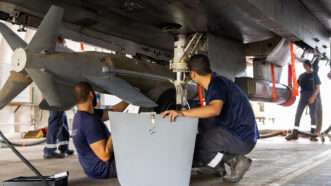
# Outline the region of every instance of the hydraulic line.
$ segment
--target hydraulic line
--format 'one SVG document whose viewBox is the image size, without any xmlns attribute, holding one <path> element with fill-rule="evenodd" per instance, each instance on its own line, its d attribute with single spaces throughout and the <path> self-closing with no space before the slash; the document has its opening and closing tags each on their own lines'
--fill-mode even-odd
<svg viewBox="0 0 331 186">
<path fill-rule="evenodd" d="M 38 140 L 40 141 L 26 143 L 22 142 L 21 143 L 15 142 L 11 142 L 12 145 L 16 147 L 29 147 L 38 145 L 42 144 L 46 142 L 46 139 L 41 139 L 43 140 Z M 7 144 L 4 140 L 0 140 L 0 143 L 5 144 Z"/>
<path fill-rule="evenodd" d="M 265 131 L 260 131 L 260 138 L 258 139 L 262 139 L 269 138 L 279 136 L 285 136 L 287 135 L 289 131 L 285 130 L 263 130 Z"/>
</svg>

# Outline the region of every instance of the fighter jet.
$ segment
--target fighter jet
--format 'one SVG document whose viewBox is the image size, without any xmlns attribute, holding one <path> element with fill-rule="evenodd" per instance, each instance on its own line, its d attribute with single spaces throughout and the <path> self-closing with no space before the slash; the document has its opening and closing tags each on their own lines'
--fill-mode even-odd
<svg viewBox="0 0 331 186">
<path fill-rule="evenodd" d="M 42 93 L 44 99 L 40 104 L 41 109 L 56 110 L 65 110 L 71 108 L 75 103 L 73 92 L 73 86 L 80 81 L 86 81 L 92 84 L 96 90 L 102 93 L 111 94 L 115 95 L 129 103 L 143 107 L 149 108 L 157 106 L 155 102 L 158 96 L 168 89 L 173 88 L 171 82 L 174 78 L 168 67 L 160 65 L 128 58 L 122 55 L 118 55 L 96 52 L 55 52 L 56 37 L 60 34 L 59 30 L 61 26 L 64 11 L 62 7 L 52 6 L 41 23 L 38 30 L 29 44 L 25 43 L 21 38 L 14 33 L 4 24 L 0 22 L 0 31 L 14 52 L 12 59 L 13 70 L 5 84 L 0 91 L 0 109 L 5 106 L 22 91 L 33 82 L 35 83 Z"/>
<path fill-rule="evenodd" d="M 220 1 L 212 0 L 180 0 L 172 1 L 150 0 L 110 0 L 106 1 L 56 0 L 51 1 L 37 0 L 24 1 L 10 0 L 2 0 L 0 4 L 0 19 L 24 26 L 37 27 L 52 3 L 65 9 L 65 13 L 61 32 L 66 37 L 76 41 L 81 41 L 116 51 L 123 52 L 136 56 L 144 56 L 168 65 L 171 60 L 181 59 L 182 51 L 177 49 L 184 48 L 191 43 L 190 38 L 192 34 L 203 33 L 207 39 L 202 48 L 198 47 L 197 52 L 203 52 L 209 56 L 212 66 L 212 70 L 237 82 L 252 100 L 265 101 L 281 104 L 293 103 L 295 84 L 295 73 L 290 73 L 289 67 L 290 59 L 290 43 L 296 49 L 301 49 L 307 52 L 299 52 L 294 50 L 295 55 L 302 61 L 306 59 L 312 60 L 308 51 L 317 49 L 319 57 L 327 59 L 330 55 L 330 44 L 329 39 L 331 27 L 329 20 L 330 14 L 330 1 L 324 0 L 296 0 L 286 1 L 272 0 L 268 1 L 260 0 L 224 0 Z M 176 73 L 176 80 L 183 80 L 179 74 L 184 71 L 185 65 L 171 65 Z M 254 64 L 253 77 L 245 77 L 247 63 Z M 280 82 L 281 76 L 288 76 L 289 82 Z M 288 75 L 292 74 L 292 78 Z"/>
</svg>

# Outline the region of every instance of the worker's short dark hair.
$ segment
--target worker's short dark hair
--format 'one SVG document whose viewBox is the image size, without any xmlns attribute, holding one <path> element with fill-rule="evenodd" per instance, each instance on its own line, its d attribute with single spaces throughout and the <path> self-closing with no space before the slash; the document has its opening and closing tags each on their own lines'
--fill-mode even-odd
<svg viewBox="0 0 331 186">
<path fill-rule="evenodd" d="M 309 60 L 305 60 L 304 63 L 304 65 L 306 65 L 311 68 L 312 68 L 312 65 L 310 61 Z"/>
<path fill-rule="evenodd" d="M 206 75 L 211 73 L 213 71 L 211 71 L 209 58 L 205 55 L 201 54 L 196 54 L 191 57 L 188 62 L 188 67 L 190 71 L 194 71 L 196 72 L 200 75 Z"/>
<path fill-rule="evenodd" d="M 91 85 L 87 82 L 79 82 L 79 83 L 75 85 L 74 91 L 76 99 L 76 102 L 79 103 L 83 103 L 87 101 L 90 93 L 92 92 L 94 95 L 94 91 Z"/>
</svg>

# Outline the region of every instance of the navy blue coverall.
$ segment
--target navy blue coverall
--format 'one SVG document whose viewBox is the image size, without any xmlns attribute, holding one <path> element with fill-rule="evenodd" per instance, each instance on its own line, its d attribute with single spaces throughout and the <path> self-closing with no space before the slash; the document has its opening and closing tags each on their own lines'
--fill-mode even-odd
<svg viewBox="0 0 331 186">
<path fill-rule="evenodd" d="M 49 115 L 48 124 L 48 131 L 46 136 L 47 140 L 46 145 L 44 149 L 44 153 L 50 155 L 54 153 L 57 149 L 57 147 L 62 154 L 68 150 L 70 134 L 69 134 L 67 118 L 65 112 L 63 111 L 50 111 Z"/>
</svg>

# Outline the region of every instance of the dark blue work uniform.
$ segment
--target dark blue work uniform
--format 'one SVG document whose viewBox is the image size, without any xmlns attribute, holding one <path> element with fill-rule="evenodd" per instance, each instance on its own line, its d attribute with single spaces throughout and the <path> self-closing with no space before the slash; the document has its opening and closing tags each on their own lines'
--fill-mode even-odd
<svg viewBox="0 0 331 186">
<path fill-rule="evenodd" d="M 209 163 L 218 152 L 225 154 L 242 155 L 248 154 L 254 147 L 259 137 L 259 134 L 254 114 L 248 98 L 245 94 L 236 84 L 224 77 L 213 73 L 212 78 L 205 96 L 206 102 L 208 104 L 215 100 L 222 100 L 224 103 L 221 113 L 216 117 L 205 119 L 201 119 L 199 125 L 199 133 L 197 137 L 195 156 L 195 160 L 205 163 Z"/>
<path fill-rule="evenodd" d="M 317 124 L 321 125 L 321 116 L 318 115 L 323 111 L 317 109 L 321 109 L 321 100 L 319 94 L 317 97 L 314 103 L 312 104 L 308 104 L 308 102 L 309 98 L 313 95 L 315 90 L 317 86 L 321 84 L 320 78 L 316 72 L 309 73 L 305 72 L 299 76 L 298 83 L 300 87 L 300 98 L 295 117 L 295 130 L 298 130 L 300 125 L 300 121 L 304 110 L 306 106 L 309 106 L 309 111 L 311 119 L 311 132 L 314 133 L 316 129 Z"/>
<path fill-rule="evenodd" d="M 92 178 L 99 179 L 104 179 L 116 176 L 116 170 L 114 156 L 107 162 L 105 162 L 99 159 L 90 147 L 90 144 L 92 144 L 103 139 L 108 140 L 110 133 L 105 124 L 101 120 L 100 114 L 90 114 L 92 113 L 78 111 L 75 115 L 73 123 L 73 141 L 77 151 L 79 157 L 79 161 L 87 176 Z"/>
<path fill-rule="evenodd" d="M 48 125 L 48 129 L 46 137 L 46 144 L 44 149 L 44 153 L 48 155 L 52 155 L 56 151 L 57 147 L 60 151 L 60 152 L 64 153 L 68 150 L 69 138 L 70 137 L 68 127 L 67 119 L 66 115 L 64 111 L 51 111 L 49 112 Z"/>
</svg>

